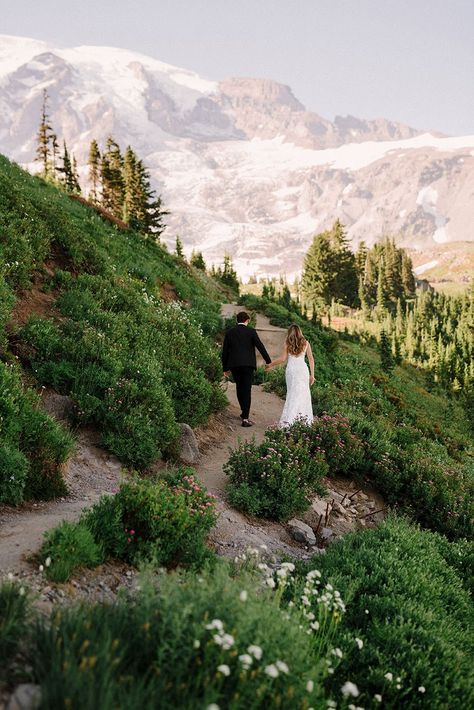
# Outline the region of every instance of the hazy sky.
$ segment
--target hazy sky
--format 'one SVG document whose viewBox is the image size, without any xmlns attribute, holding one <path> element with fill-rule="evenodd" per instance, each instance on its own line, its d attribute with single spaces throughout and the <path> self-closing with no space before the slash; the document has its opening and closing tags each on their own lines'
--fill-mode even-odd
<svg viewBox="0 0 474 710">
<path fill-rule="evenodd" d="M 418 128 L 434 128 L 453 135 L 474 134 L 474 0 L 40 0 L 0 0 L 0 33 L 28 36 L 49 41 L 59 46 L 90 44 L 119 46 L 149 54 L 163 61 L 194 70 L 208 78 L 219 79 L 231 76 L 247 76 L 271 78 L 290 85 L 297 98 L 309 109 L 331 119 L 337 114 L 350 114 L 363 118 L 383 117 L 404 122 Z"/>
</svg>

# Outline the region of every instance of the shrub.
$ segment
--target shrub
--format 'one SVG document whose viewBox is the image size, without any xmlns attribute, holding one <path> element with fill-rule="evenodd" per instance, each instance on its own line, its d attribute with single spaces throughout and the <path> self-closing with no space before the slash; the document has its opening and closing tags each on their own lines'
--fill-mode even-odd
<svg viewBox="0 0 474 710">
<path fill-rule="evenodd" d="M 62 474 L 62 466 L 73 449 L 73 437 L 55 421 L 38 408 L 38 397 L 34 392 L 23 387 L 18 366 L 0 363 L 0 502 L 17 505 L 26 497 L 50 498 L 65 493 L 66 489 Z"/>
<path fill-rule="evenodd" d="M 336 693 L 349 676 L 362 692 L 357 702 L 365 707 L 376 707 L 375 694 L 381 694 L 383 707 L 421 708 L 470 707 L 474 701 L 474 683 L 472 677 L 472 664 L 474 620 L 471 597 L 458 572 L 470 558 L 472 567 L 473 545 L 465 543 L 454 548 L 440 535 L 421 530 L 398 518 L 389 518 L 376 529 L 348 535 L 328 549 L 326 555 L 318 559 L 318 568 L 341 592 L 348 608 L 336 639 L 343 652 L 343 656 L 333 675 L 327 679 L 327 689 Z M 354 638 L 362 640 L 363 647 L 359 648 Z"/>
<path fill-rule="evenodd" d="M 44 564 L 47 577 L 54 582 L 64 582 L 68 580 L 75 569 L 82 566 L 87 567 L 95 567 L 103 560 L 103 554 L 101 548 L 95 541 L 91 531 L 82 523 L 72 523 L 65 520 L 61 525 L 45 533 L 44 540 L 39 554 Z"/>
<path fill-rule="evenodd" d="M 208 554 L 205 540 L 216 519 L 213 501 L 202 485 L 195 480 L 192 469 L 178 469 L 169 480 L 136 479 L 122 484 L 117 494 L 105 497 L 83 515 L 82 521 L 89 528 L 97 542 L 101 544 L 107 556 L 116 557 L 135 564 L 144 559 L 151 559 L 158 565 L 171 566 L 180 563 L 201 565 Z"/>
<path fill-rule="evenodd" d="M 18 505 L 23 499 L 23 495 L 25 483 L 29 468 L 29 462 L 23 453 L 7 444 L 0 444 L 0 503 L 4 503 L 12 505 Z"/>
<path fill-rule="evenodd" d="M 0 657 L 3 661 L 0 665 L 0 678 L 2 678 L 8 671 L 14 658 L 20 647 L 21 642 L 26 639 L 30 611 L 29 596 L 25 593 L 25 589 L 18 584 L 9 581 L 5 581 L 0 584 Z"/>
<path fill-rule="evenodd" d="M 286 429 L 270 430 L 266 433 L 264 443 L 258 444 L 253 441 L 241 443 L 232 453 L 224 468 L 228 478 L 228 496 L 232 505 L 253 515 L 279 520 L 286 520 L 294 515 L 306 511 L 315 492 L 323 492 L 321 480 L 328 470 L 322 453 L 317 450 L 311 451 L 307 438 L 301 435 L 301 428 L 306 431 L 307 427 L 298 423 Z"/>
<path fill-rule="evenodd" d="M 268 589 L 262 589 L 260 580 L 250 573 L 241 573 L 235 580 L 230 576 L 227 564 L 221 563 L 211 572 L 163 575 L 156 580 L 141 583 L 142 591 L 134 598 L 121 597 L 112 605 L 97 604 L 65 609 L 37 625 L 31 651 L 31 663 L 35 682 L 42 683 L 42 707 L 79 707 L 84 710 L 111 710 L 120 706 L 123 710 L 162 708 L 208 708 L 214 705 L 225 708 L 325 708 L 321 687 L 325 672 L 325 648 L 321 651 L 314 647 L 314 635 L 308 635 L 302 625 L 300 612 L 280 608 L 280 595 Z"/>
</svg>

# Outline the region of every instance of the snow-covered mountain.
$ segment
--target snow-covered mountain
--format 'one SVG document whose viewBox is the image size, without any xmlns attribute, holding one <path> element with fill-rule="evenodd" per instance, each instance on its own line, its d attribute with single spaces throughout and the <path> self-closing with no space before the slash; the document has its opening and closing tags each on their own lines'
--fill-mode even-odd
<svg viewBox="0 0 474 710">
<path fill-rule="evenodd" d="M 171 244 L 179 233 L 187 249 L 200 248 L 208 262 L 221 262 L 224 252 L 230 253 L 243 277 L 258 273 L 297 273 L 313 233 L 330 226 L 338 216 L 346 225 L 354 244 L 364 238 L 369 245 L 385 234 L 395 235 L 403 245 L 430 253 L 435 245 L 456 241 L 474 241 L 474 136 L 447 137 L 431 132 L 422 133 L 402 124 L 383 119 L 367 120 L 339 116 L 332 122 L 306 110 L 287 87 L 270 80 L 240 78 L 216 82 L 132 51 L 106 47 L 55 48 L 41 41 L 0 35 L 0 151 L 31 167 L 43 88 L 49 89 L 51 118 L 58 136 L 64 137 L 83 165 L 92 137 L 104 143 L 110 133 L 123 145 L 130 143 L 143 156 L 172 215 L 166 235 Z"/>
</svg>

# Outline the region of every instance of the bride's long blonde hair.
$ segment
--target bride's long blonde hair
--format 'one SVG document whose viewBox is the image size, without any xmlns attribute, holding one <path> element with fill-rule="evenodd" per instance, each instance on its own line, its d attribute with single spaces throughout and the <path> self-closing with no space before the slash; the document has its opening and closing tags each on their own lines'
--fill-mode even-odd
<svg viewBox="0 0 474 710">
<path fill-rule="evenodd" d="M 306 341 L 301 330 L 299 326 L 293 323 L 289 328 L 287 333 L 286 342 L 287 349 L 289 354 L 296 356 L 302 353 L 306 345 Z"/>
</svg>

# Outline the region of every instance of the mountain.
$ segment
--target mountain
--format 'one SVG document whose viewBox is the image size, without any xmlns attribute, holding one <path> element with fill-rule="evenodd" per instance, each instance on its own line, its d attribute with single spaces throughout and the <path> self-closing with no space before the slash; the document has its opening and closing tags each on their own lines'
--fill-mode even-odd
<svg viewBox="0 0 474 710">
<path fill-rule="evenodd" d="M 234 78 L 219 82 L 204 79 L 194 73 L 128 50 L 106 47 L 55 48 L 42 41 L 0 35 L 0 150 L 24 165 L 36 170 L 32 163 L 43 88 L 49 89 L 51 118 L 58 136 L 64 137 L 78 158 L 85 183 L 88 145 L 93 136 L 103 142 L 112 133 L 121 145 L 132 144 L 150 167 L 155 184 L 172 213 L 166 235 L 171 244 L 179 233 L 187 249 L 201 249 L 207 262 L 220 262 L 225 251 L 231 254 L 241 275 L 297 273 L 312 235 L 341 218 L 355 246 L 362 239 L 371 244 L 385 234 L 395 235 L 399 243 L 421 252 L 418 259 L 423 269 L 424 254 L 441 244 L 474 241 L 474 136 L 448 137 L 432 132 L 422 132 L 387 119 L 365 120 L 347 116 L 330 121 L 305 109 L 288 87 L 274 81 L 248 78 Z"/>
</svg>

